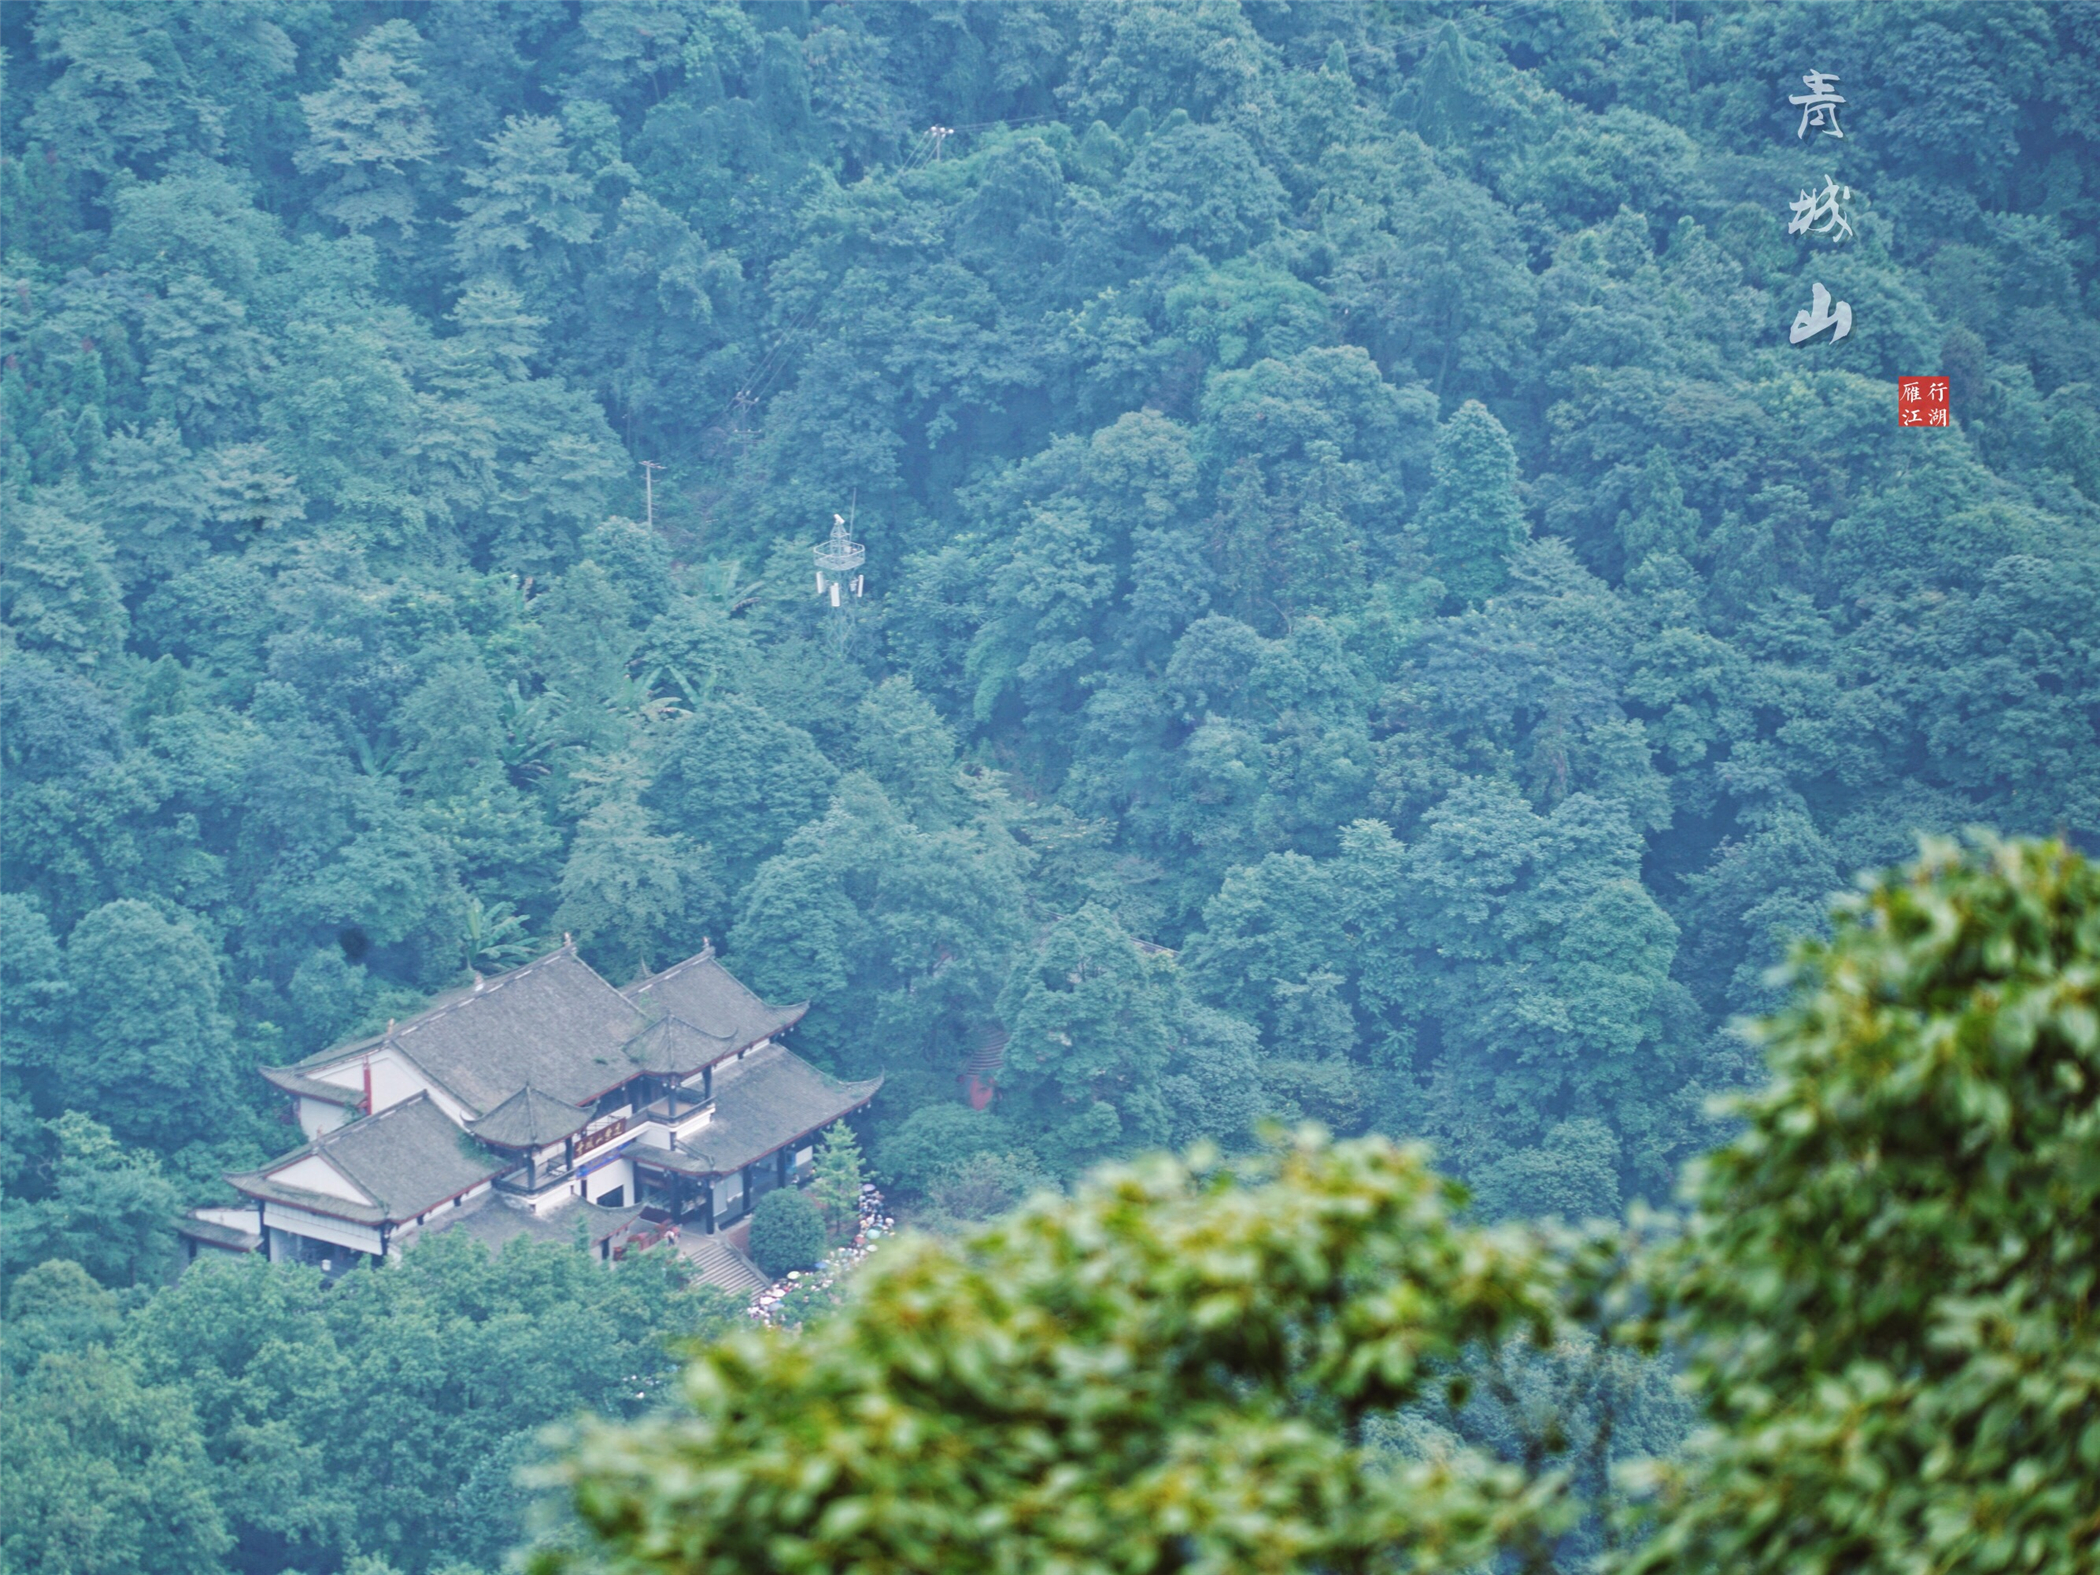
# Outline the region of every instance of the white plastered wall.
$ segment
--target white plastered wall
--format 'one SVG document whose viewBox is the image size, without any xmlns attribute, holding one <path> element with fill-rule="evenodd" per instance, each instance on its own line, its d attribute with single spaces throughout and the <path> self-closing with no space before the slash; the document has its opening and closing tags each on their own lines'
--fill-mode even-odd
<svg viewBox="0 0 2100 1575">
<path fill-rule="evenodd" d="M 301 1095 L 296 1102 L 298 1122 L 303 1133 L 310 1140 L 344 1125 L 358 1114 L 357 1109 Z"/>
<path fill-rule="evenodd" d="M 372 1083 L 372 1106 L 375 1113 L 426 1091 L 454 1122 L 464 1125 L 473 1115 L 452 1096 L 432 1082 L 411 1061 L 388 1045 L 370 1053 L 323 1068 L 309 1070 L 307 1075 L 363 1096 L 365 1067 L 369 1059 Z"/>
<path fill-rule="evenodd" d="M 320 1155 L 310 1155 L 289 1165 L 268 1172 L 270 1178 L 280 1184 L 368 1205 L 375 1201 L 332 1164 Z"/>
<path fill-rule="evenodd" d="M 623 1156 L 614 1159 L 580 1178 L 585 1201 L 597 1202 L 612 1191 L 621 1188 L 623 1201 L 633 1202 L 634 1173 L 632 1164 Z"/>
</svg>

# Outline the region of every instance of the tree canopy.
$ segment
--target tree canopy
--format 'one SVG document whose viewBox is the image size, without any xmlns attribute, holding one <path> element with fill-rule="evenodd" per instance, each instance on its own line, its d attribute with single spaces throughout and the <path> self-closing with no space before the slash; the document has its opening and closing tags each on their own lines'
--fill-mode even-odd
<svg viewBox="0 0 2100 1575">
<path fill-rule="evenodd" d="M 1674 1461 L 1647 1466 L 1659 1491 L 1643 1504 L 1605 1507 L 1633 1539 L 1608 1567 L 1645 1571 L 1704 1569 L 2085 1569 L 2100 1502 L 2100 1336 L 2093 1296 L 2100 1255 L 2100 868 L 2058 844 L 1983 842 L 1965 853 L 1946 843 L 1840 906 L 1831 940 L 1797 948 L 1789 1004 L 1761 1025 L 1773 1081 L 1735 1105 L 1743 1130 L 1697 1166 L 1683 1228 L 1642 1241 L 1464 1221 L 1461 1191 L 1386 1139 L 1331 1144 L 1311 1129 L 1269 1161 L 1223 1168 L 1215 1155 L 1108 1170 L 959 1244 L 925 1239 L 873 1265 L 837 1316 L 794 1337 L 740 1333 L 697 1354 L 671 1414 L 593 1429 L 565 1468 L 595 1552 L 638 1570 L 1145 1570 L 1470 1569 L 1501 1555 L 1553 1569 L 1582 1508 L 1581 1431 L 1550 1406 L 1496 1446 L 1452 1421 L 1476 1386 L 1521 1422 L 1528 1402 L 1510 1359 L 1552 1363 L 1614 1341 L 1649 1346 L 1667 1329 L 1712 1427 Z"/>
<path fill-rule="evenodd" d="M 759 989 L 812 1004 L 801 1044 L 830 1071 L 890 1079 L 868 1119 L 873 1151 L 1003 1032 L 1011 1152 L 1052 1175 L 1161 1141 L 1247 1145 L 1262 1113 L 1427 1139 L 1482 1199 L 1510 1212 L 1651 1200 L 1713 1135 L 1702 1102 L 1754 1075 L 1721 1026 L 1774 1001 L 1764 975 L 1847 875 L 1968 824 L 2099 834 L 2100 539 L 2092 37 L 2076 8 L 1532 7 L 1245 6 L 597 4 L 562 14 L 464 3 L 407 15 L 326 3 L 240 19 L 173 5 L 11 7 L 0 188 L 8 212 L 3 349 L 6 915 L 35 1001 L 5 1094 L 40 1124 L 79 1108 L 195 1186 L 275 1143 L 268 1095 L 243 1068 L 293 1059 L 569 932 L 615 982 L 714 942 Z M 865 596 L 819 600 L 807 555 L 840 512 L 866 544 Z M 1844 141 L 1793 135 L 1805 53 L 1850 91 Z M 1938 368 L 1952 380 L 1950 428 L 1897 430 L 1892 379 Z M 1849 240 L 1787 231 L 1794 194 L 1829 174 L 1850 191 Z M 1788 345 L 1784 328 L 1817 281 L 1859 313 L 1845 341 Z M 48 1197 L 54 1132 L 24 1140 L 17 1185 Z M 115 1097 L 161 1083 L 151 1120 Z"/>
<path fill-rule="evenodd" d="M 1769 1073 L 1729 1024 L 1781 1008 L 1789 945 L 1833 931 L 1827 894 L 1970 825 L 2091 849 L 2100 821 L 2100 34 L 2084 5 L 1246 1 L 603 0 L 573 6 L 26 0 L 0 20 L 0 1273 L 70 1262 L 139 1318 L 178 1259 L 170 1209 L 229 1200 L 220 1178 L 289 1147 L 281 1097 L 258 1077 L 573 938 L 615 986 L 709 946 L 769 1001 L 810 1003 L 792 1046 L 829 1074 L 885 1081 L 855 1125 L 895 1207 L 958 1231 L 1106 1164 L 1209 1143 L 1234 1177 L 1271 1120 L 1420 1145 L 1471 1200 L 1439 1230 L 1662 1206 Z M 120 1381 L 68 1347 L 48 1394 L 137 1419 L 132 1456 L 179 1468 L 195 1430 L 226 1491 L 146 1542 L 245 1575 L 443 1573 L 456 1505 L 417 1472 L 397 1534 L 279 1509 L 193 1394 L 144 1367 Z M 1528 1405 L 1615 1365 L 1662 1440 L 1669 1386 L 1594 1329 L 1527 1353 L 1488 1412 L 1418 1400 L 1379 1435 L 1521 1454 Z M 297 1462 L 336 1461 L 317 1406 L 237 1434 Z M 867 552 L 835 609 L 811 571 L 836 515 Z M 468 1431 L 442 1435 L 484 1474 L 458 1501 L 495 1505 L 515 1462 Z M 1897 378 L 1944 377 L 1948 425 L 1898 427 Z M 1843 139 L 1801 126 L 1802 72 L 1839 82 Z M 1819 285 L 1856 314 L 1845 339 L 1788 337 Z M 112 1448 L 36 1417 L 23 1424 L 98 1480 Z M 1829 190 L 1850 231 L 1788 228 L 1801 198 Z M 1701 1558 L 1784 1561 L 1782 1542 L 1736 1549 L 1680 1528 Z M 1602 1509 L 1582 1511 L 1554 1558 L 1604 1550 Z M 134 1530 L 77 1533 L 121 1564 Z M 826 1207 L 843 1232 L 844 1148 Z"/>
</svg>

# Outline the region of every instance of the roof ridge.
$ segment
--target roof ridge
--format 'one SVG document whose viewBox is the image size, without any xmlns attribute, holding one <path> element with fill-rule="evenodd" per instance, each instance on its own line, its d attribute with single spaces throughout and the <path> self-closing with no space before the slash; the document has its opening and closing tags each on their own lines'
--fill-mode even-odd
<svg viewBox="0 0 2100 1575">
<path fill-rule="evenodd" d="M 472 1118 L 467 1125 L 471 1127 L 491 1119 L 517 1101 L 526 1097 L 534 1091 L 532 1085 L 525 1084 L 487 1111 Z"/>
<path fill-rule="evenodd" d="M 477 1141 L 501 1147 L 536 1146 L 577 1130 L 591 1119 L 586 1106 L 570 1103 L 528 1082 L 484 1115 L 475 1118 L 466 1124 L 465 1131 Z M 524 1131 L 514 1137 L 495 1135 L 503 1124 L 497 1118 L 516 1107 L 513 1123 L 523 1125 Z M 539 1103 L 554 1106 L 554 1113 L 540 1112 Z M 561 1132 L 542 1132 L 542 1126 L 561 1126 Z"/>
<path fill-rule="evenodd" d="M 702 950 L 656 973 L 647 975 L 630 987 L 638 992 L 650 988 L 657 983 L 674 977 L 689 967 L 702 962 L 715 960 L 716 953 L 710 938 L 704 938 Z"/>
<path fill-rule="evenodd" d="M 370 1112 L 356 1120 L 331 1129 L 313 1138 L 310 1145 L 317 1152 L 321 1152 L 321 1145 L 367 1123 L 380 1121 L 397 1112 L 402 1111 L 420 1102 L 433 1103 L 427 1090 L 419 1089 L 415 1094 L 387 1105 L 376 1111 Z"/>
<path fill-rule="evenodd" d="M 428 1023 L 444 1017 L 476 1001 L 485 1000 L 507 985 L 547 963 L 570 953 L 564 946 L 481 983 L 479 987 L 468 990 L 448 1002 L 430 1007 L 413 1017 L 400 1030 L 401 1034 L 411 1033 Z M 387 1036 L 391 1039 L 397 1037 L 391 1024 Z"/>
<path fill-rule="evenodd" d="M 489 1112 L 490 1116 L 517 1100 L 536 1098 L 555 1104 L 567 1110 L 584 1111 L 584 1106 L 561 1098 L 533 1084 L 527 1083 Z M 488 1119 L 480 1116 L 477 1120 Z"/>
<path fill-rule="evenodd" d="M 627 998 L 626 992 L 615 986 L 586 961 L 581 956 L 573 944 L 565 939 L 564 947 L 556 955 L 566 954 L 590 976 L 611 993 L 633 1009 L 633 1002 Z"/>
<path fill-rule="evenodd" d="M 330 1065 L 361 1052 L 368 1052 L 386 1042 L 386 1034 L 382 1032 L 323 1048 L 288 1065 L 284 1070 L 296 1070 L 317 1065 Z"/>
<path fill-rule="evenodd" d="M 289 1065 L 288 1069 L 329 1062 L 390 1043 L 398 1045 L 399 1035 L 414 1031 L 426 1022 L 447 1015 L 474 1000 L 483 999 L 512 981 L 571 951 L 565 947 L 558 948 L 484 981 L 478 989 L 465 989 L 455 999 L 425 1008 L 401 1025 L 391 1018 L 386 1030 L 324 1048 Z"/>
<path fill-rule="evenodd" d="M 640 1032 L 646 1033 L 658 1028 L 674 1024 L 700 1036 L 726 1044 L 736 1044 L 735 1036 L 719 1034 L 701 1027 L 674 1011 L 666 1011 L 663 1016 L 654 1021 Z"/>
<path fill-rule="evenodd" d="M 335 1195 L 277 1180 L 275 1173 L 309 1158 L 321 1158 L 340 1176 L 363 1195 L 362 1207 L 383 1206 L 382 1201 L 357 1177 L 333 1158 L 327 1140 L 377 1118 L 371 1114 L 317 1135 L 299 1147 L 251 1171 L 228 1176 L 229 1181 L 250 1177 L 289 1190 L 307 1192 L 316 1197 L 331 1197 Z M 416 1098 L 428 1098 L 419 1092 Z M 376 1113 L 382 1117 L 386 1110 Z M 337 1202 L 350 1201 L 337 1198 Z"/>
</svg>

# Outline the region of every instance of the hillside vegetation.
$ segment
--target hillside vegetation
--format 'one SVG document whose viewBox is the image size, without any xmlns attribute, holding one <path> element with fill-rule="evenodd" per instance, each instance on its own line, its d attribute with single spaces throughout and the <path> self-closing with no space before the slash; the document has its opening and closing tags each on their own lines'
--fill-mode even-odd
<svg viewBox="0 0 2100 1575">
<path fill-rule="evenodd" d="M 1243 1141 L 1262 1113 L 1423 1137 L 1499 1211 L 1590 1211 L 1655 1197 L 1708 1134 L 1700 1100 L 1749 1076 L 1720 1023 L 1773 1000 L 1762 975 L 1855 868 L 1906 856 L 1919 829 L 2100 830 L 2100 469 L 2096 23 L 2081 7 L 636 4 L 10 6 L 6 19 L 6 813 L 11 1109 L 86 1113 L 196 1186 L 281 1141 L 252 1064 L 292 1059 L 569 932 L 614 981 L 716 942 L 771 999 L 815 1001 L 798 1047 L 840 1074 L 888 1073 L 877 1133 L 954 1094 L 958 1066 L 1003 1024 L 1002 1142 L 1056 1174 L 1148 1145 Z M 809 552 L 838 511 L 868 544 L 868 596 L 834 612 L 815 596 Z M 1851 241 L 1788 234 L 1789 203 L 1832 171 L 1855 193 Z M 31 1199 L 64 1186 L 57 1128 L 8 1122 L 15 1183 Z M 1840 73 L 1846 137 L 1800 136 L 1788 97 L 1806 69 Z M 1894 377 L 1948 373 L 1956 428 L 1896 431 Z M 1820 280 L 1858 313 L 1847 339 L 1789 346 L 1785 327 Z"/>
<path fill-rule="evenodd" d="M 1438 1201 L 1426 1164 L 1470 1189 L 1436 1231 L 1669 1202 L 1687 1162 L 1737 1131 L 1708 1101 L 1767 1077 L 1731 1019 L 1777 1009 L 1788 941 L 1828 933 L 1828 894 L 1961 828 L 2100 837 L 2100 15 L 2076 4 L 1285 3 L 49 0 L 0 6 L 0 1031 L 0 1166 L 10 1399 L 8 1571 L 412 1575 L 495 1564 L 522 1532 L 512 1474 L 540 1426 L 573 1410 L 645 1411 L 671 1371 L 659 1337 L 712 1329 L 721 1310 L 662 1266 L 590 1281 L 564 1248 L 488 1260 L 452 1247 L 336 1289 L 255 1263 L 172 1285 L 174 1215 L 296 1137 L 254 1067 L 292 1061 L 573 937 L 615 984 L 713 944 L 769 1000 L 813 1002 L 793 1046 L 835 1074 L 888 1079 L 862 1125 L 876 1174 L 924 1220 L 961 1226 L 1150 1150 L 1255 1155 L 1266 1120 L 1324 1125 L 1380 1186 Z M 819 600 L 809 554 L 842 514 L 867 549 L 865 597 Z M 1896 378 L 1947 376 L 1952 425 L 1898 429 Z M 1844 138 L 1808 131 L 1790 100 L 1810 71 L 1837 75 Z M 1851 307 L 1852 331 L 1788 343 L 1818 284 Z M 1795 202 L 1830 184 L 1854 233 L 1788 231 Z M 1719 1568 L 1753 1564 L 1689 1509 L 1674 1542 Z M 1636 1365 L 1655 1447 L 1685 1432 L 1655 1368 Z M 1756 1323 L 1694 1274 L 1707 1330 Z M 959 1097 L 972 1063 L 997 1089 L 982 1114 Z"/>
</svg>

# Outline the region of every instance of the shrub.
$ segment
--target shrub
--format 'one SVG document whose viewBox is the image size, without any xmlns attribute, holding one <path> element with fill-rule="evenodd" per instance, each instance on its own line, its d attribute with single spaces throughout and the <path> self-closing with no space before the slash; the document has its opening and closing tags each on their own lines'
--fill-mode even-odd
<svg viewBox="0 0 2100 1575">
<path fill-rule="evenodd" d="M 1006 1213 L 1038 1191 L 1056 1191 L 1056 1181 L 1029 1155 L 1017 1153 L 978 1153 L 961 1160 L 938 1171 L 927 1187 L 929 1200 L 940 1213 L 956 1223 L 981 1223 Z"/>
<path fill-rule="evenodd" d="M 789 1186 L 765 1195 L 754 1210 L 750 1236 L 751 1255 L 765 1274 L 776 1278 L 790 1271 L 810 1268 L 825 1254 L 827 1239 L 822 1217 L 815 1205 L 801 1192 Z"/>
<path fill-rule="evenodd" d="M 2100 1512 L 2100 868 L 2056 842 L 1984 842 L 1966 851 L 1944 842 L 1838 907 L 1832 939 L 1796 949 L 1790 1005 L 1760 1027 L 1772 1069 L 1770 1086 L 1738 1102 L 1744 1134 L 1696 1166 L 1689 1185 L 1698 1210 L 1682 1243 L 1656 1265 L 1653 1284 L 1677 1305 L 1695 1391 L 1715 1425 L 1709 1444 L 1663 1478 L 1664 1530 L 1643 1552 L 1644 1570 L 2091 1570 Z"/>
<path fill-rule="evenodd" d="M 1653 1468 L 1655 1535 L 1614 1565 L 1622 1574 L 2090 1570 L 2100 1490 L 2100 869 L 2056 843 L 1988 843 L 1968 854 L 1941 844 L 1841 909 L 1830 941 L 1796 951 L 1792 1004 L 1762 1027 L 1774 1078 L 1738 1106 L 1744 1130 L 1691 1178 L 1696 1213 L 1678 1240 L 1467 1224 L 1421 1154 L 1374 1138 L 1332 1145 L 1308 1130 L 1287 1151 L 1226 1168 L 1161 1160 L 1099 1171 L 1070 1198 L 1038 1198 L 963 1244 L 907 1239 L 885 1250 L 839 1309 L 792 1344 L 741 1331 L 696 1352 L 686 1412 L 593 1429 L 567 1468 L 584 1523 L 630 1571 L 891 1568 L 1201 1570 L 1550 1568 L 1579 1511 L 1566 1412 L 1536 1382 L 1581 1352 L 1658 1332 L 1647 1309 L 1668 1310 L 1712 1429 L 1677 1467 Z M 1476 1379 L 1515 1431 L 1516 1457 L 1452 1436 L 1427 1451 L 1377 1441 L 1463 1408 Z M 1625 1253 L 1646 1256 L 1647 1297 L 1626 1274 Z M 1629 1326 L 1608 1308 L 1647 1303 Z"/>
<path fill-rule="evenodd" d="M 960 1103 L 940 1103 L 919 1108 L 879 1145 L 879 1168 L 884 1182 L 905 1191 L 923 1194 L 942 1171 L 975 1154 L 1008 1151 L 1018 1147 L 1008 1123 L 993 1113 L 975 1111 Z"/>
</svg>

